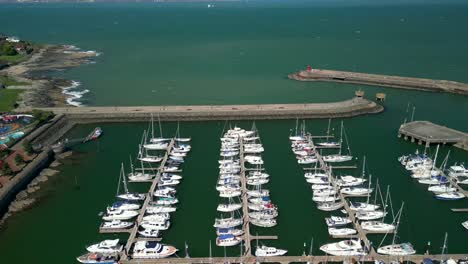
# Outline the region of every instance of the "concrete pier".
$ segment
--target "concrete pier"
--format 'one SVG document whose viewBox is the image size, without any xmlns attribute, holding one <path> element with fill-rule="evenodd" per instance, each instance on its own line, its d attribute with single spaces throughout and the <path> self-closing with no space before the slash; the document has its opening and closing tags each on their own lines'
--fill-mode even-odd
<svg viewBox="0 0 468 264">
<path fill-rule="evenodd" d="M 459 94 L 467 96 L 468 94 L 468 84 L 458 82 L 443 80 L 437 80 L 422 78 L 407 77 L 373 74 L 354 72 L 317 69 L 316 69 L 311 69 L 310 71 L 304 70 L 288 75 L 290 79 L 301 81 L 321 81 L 345 83 L 360 84 L 372 86 L 377 86 L 416 90 L 420 90 L 438 92 L 443 92 Z"/>
<path fill-rule="evenodd" d="M 198 105 L 176 106 L 128 106 L 78 107 L 62 107 L 36 108 L 45 111 L 51 111 L 57 115 L 64 114 L 69 118 L 81 123 L 110 122 L 124 122 L 149 121 L 151 114 L 157 114 L 164 121 L 189 121 L 212 120 L 248 120 L 271 119 L 312 118 L 327 118 L 350 117 L 360 115 L 378 113 L 384 110 L 383 106 L 369 100 L 358 97 L 339 102 L 323 103 L 285 104 L 230 105 Z M 31 111 L 33 109 L 27 108 L 17 109 L 17 112 Z"/>
<path fill-rule="evenodd" d="M 455 144 L 454 146 L 458 147 L 462 149 L 468 150 L 468 134 L 464 132 L 459 131 L 443 126 L 432 123 L 428 121 L 415 121 L 407 123 L 401 125 L 398 132 L 399 135 L 404 135 L 405 140 L 409 137 L 411 138 L 411 142 L 417 141 L 420 146 L 424 143 L 427 145 L 432 144 Z"/>
</svg>

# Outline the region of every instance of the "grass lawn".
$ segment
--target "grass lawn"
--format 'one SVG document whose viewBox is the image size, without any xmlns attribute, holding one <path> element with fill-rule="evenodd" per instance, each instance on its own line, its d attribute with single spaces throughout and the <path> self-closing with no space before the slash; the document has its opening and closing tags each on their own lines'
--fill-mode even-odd
<svg viewBox="0 0 468 264">
<path fill-rule="evenodd" d="M 28 85 L 31 83 L 26 82 L 22 82 L 16 81 L 16 80 L 9 77 L 8 76 L 0 75 L 0 83 L 8 87 L 9 86 L 24 85 Z"/>
<path fill-rule="evenodd" d="M 19 54 L 12 56 L 1 55 L 0 57 L 0 61 L 6 62 L 9 63 L 17 63 L 22 61 L 26 59 L 27 57 L 27 55 Z"/>
<path fill-rule="evenodd" d="M 0 89 L 0 112 L 7 112 L 12 110 L 22 90 L 18 89 Z"/>
</svg>

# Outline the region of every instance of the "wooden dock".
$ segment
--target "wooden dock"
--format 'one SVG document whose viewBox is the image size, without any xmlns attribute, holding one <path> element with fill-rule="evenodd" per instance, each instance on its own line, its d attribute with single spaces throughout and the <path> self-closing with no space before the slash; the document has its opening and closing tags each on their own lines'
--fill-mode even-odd
<svg viewBox="0 0 468 264">
<path fill-rule="evenodd" d="M 39 110 L 50 111 L 58 115 L 62 114 L 78 123 L 126 122 L 145 122 L 150 119 L 151 114 L 157 114 L 162 121 L 190 121 L 213 120 L 248 120 L 271 119 L 319 118 L 326 118 L 349 117 L 360 115 L 383 112 L 384 107 L 372 101 L 362 98 L 355 97 L 350 99 L 338 102 L 324 103 L 278 104 L 234 105 L 192 105 L 150 106 L 127 106 L 77 107 L 52 107 L 36 108 Z M 32 111 L 34 108 L 23 108 L 15 110 L 18 112 Z"/>
<path fill-rule="evenodd" d="M 462 149 L 468 150 L 468 134 L 464 132 L 449 128 L 444 126 L 438 125 L 428 121 L 415 121 L 407 123 L 401 125 L 398 132 L 398 138 L 403 136 L 405 140 L 409 139 L 413 142 L 417 142 L 419 145 L 424 144 L 428 146 L 431 144 L 455 144 L 454 146 L 458 147 Z"/>
<path fill-rule="evenodd" d="M 124 261 L 128 259 L 128 255 L 134 242 L 138 240 L 136 238 L 138 231 L 139 227 L 142 221 L 146 211 L 148 204 L 152 201 L 154 192 L 158 184 L 162 173 L 161 169 L 157 173 L 155 178 L 154 178 L 150 188 L 147 194 L 139 214 L 133 228 L 131 230 L 129 237 L 125 246 L 125 250 L 121 257 L 122 260 Z M 172 139 L 171 140 L 168 146 L 165 154 L 160 164 L 162 165 L 158 168 L 162 168 L 163 168 L 165 164 L 174 145 L 175 141 L 176 140 Z"/>
<path fill-rule="evenodd" d="M 360 84 L 372 86 L 377 86 L 395 88 L 439 92 L 456 93 L 454 94 L 468 95 L 468 84 L 458 82 L 443 80 L 437 80 L 422 78 L 407 77 L 373 74 L 354 72 L 317 69 L 316 69 L 304 70 L 288 75 L 290 79 L 301 81 L 321 81 L 343 83 Z"/>
</svg>

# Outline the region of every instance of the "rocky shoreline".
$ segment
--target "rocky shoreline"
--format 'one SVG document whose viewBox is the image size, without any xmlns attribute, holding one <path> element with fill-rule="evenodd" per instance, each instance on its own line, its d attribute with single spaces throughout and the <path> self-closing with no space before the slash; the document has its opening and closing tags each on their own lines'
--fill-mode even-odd
<svg viewBox="0 0 468 264">
<path fill-rule="evenodd" d="M 18 103 L 18 107 L 22 108 L 27 107 L 46 107 L 63 106 L 68 105 L 72 96 L 64 93 L 65 89 L 75 86 L 75 83 L 71 80 L 50 76 L 49 72 L 57 71 L 61 71 L 82 65 L 91 63 L 94 58 L 100 54 L 93 51 L 82 51 L 73 46 L 63 45 L 47 45 L 42 47 L 31 55 L 28 60 L 19 63 L 0 70 L 0 74 L 5 75 L 19 82 L 28 84 L 29 85 L 11 86 L 8 88 L 22 89 L 24 90 Z"/>
</svg>

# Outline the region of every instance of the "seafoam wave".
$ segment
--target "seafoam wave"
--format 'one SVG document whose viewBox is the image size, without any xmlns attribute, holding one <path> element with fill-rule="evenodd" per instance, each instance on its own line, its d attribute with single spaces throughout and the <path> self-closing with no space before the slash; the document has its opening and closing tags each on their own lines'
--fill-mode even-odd
<svg viewBox="0 0 468 264">
<path fill-rule="evenodd" d="M 72 83 L 70 86 L 63 88 L 63 94 L 65 94 L 67 98 L 66 99 L 67 104 L 75 106 L 81 106 L 85 105 L 79 100 L 87 93 L 89 93 L 89 90 L 85 89 L 86 90 L 77 90 L 77 89 L 81 84 L 80 82 L 76 81 L 72 81 Z"/>
</svg>

